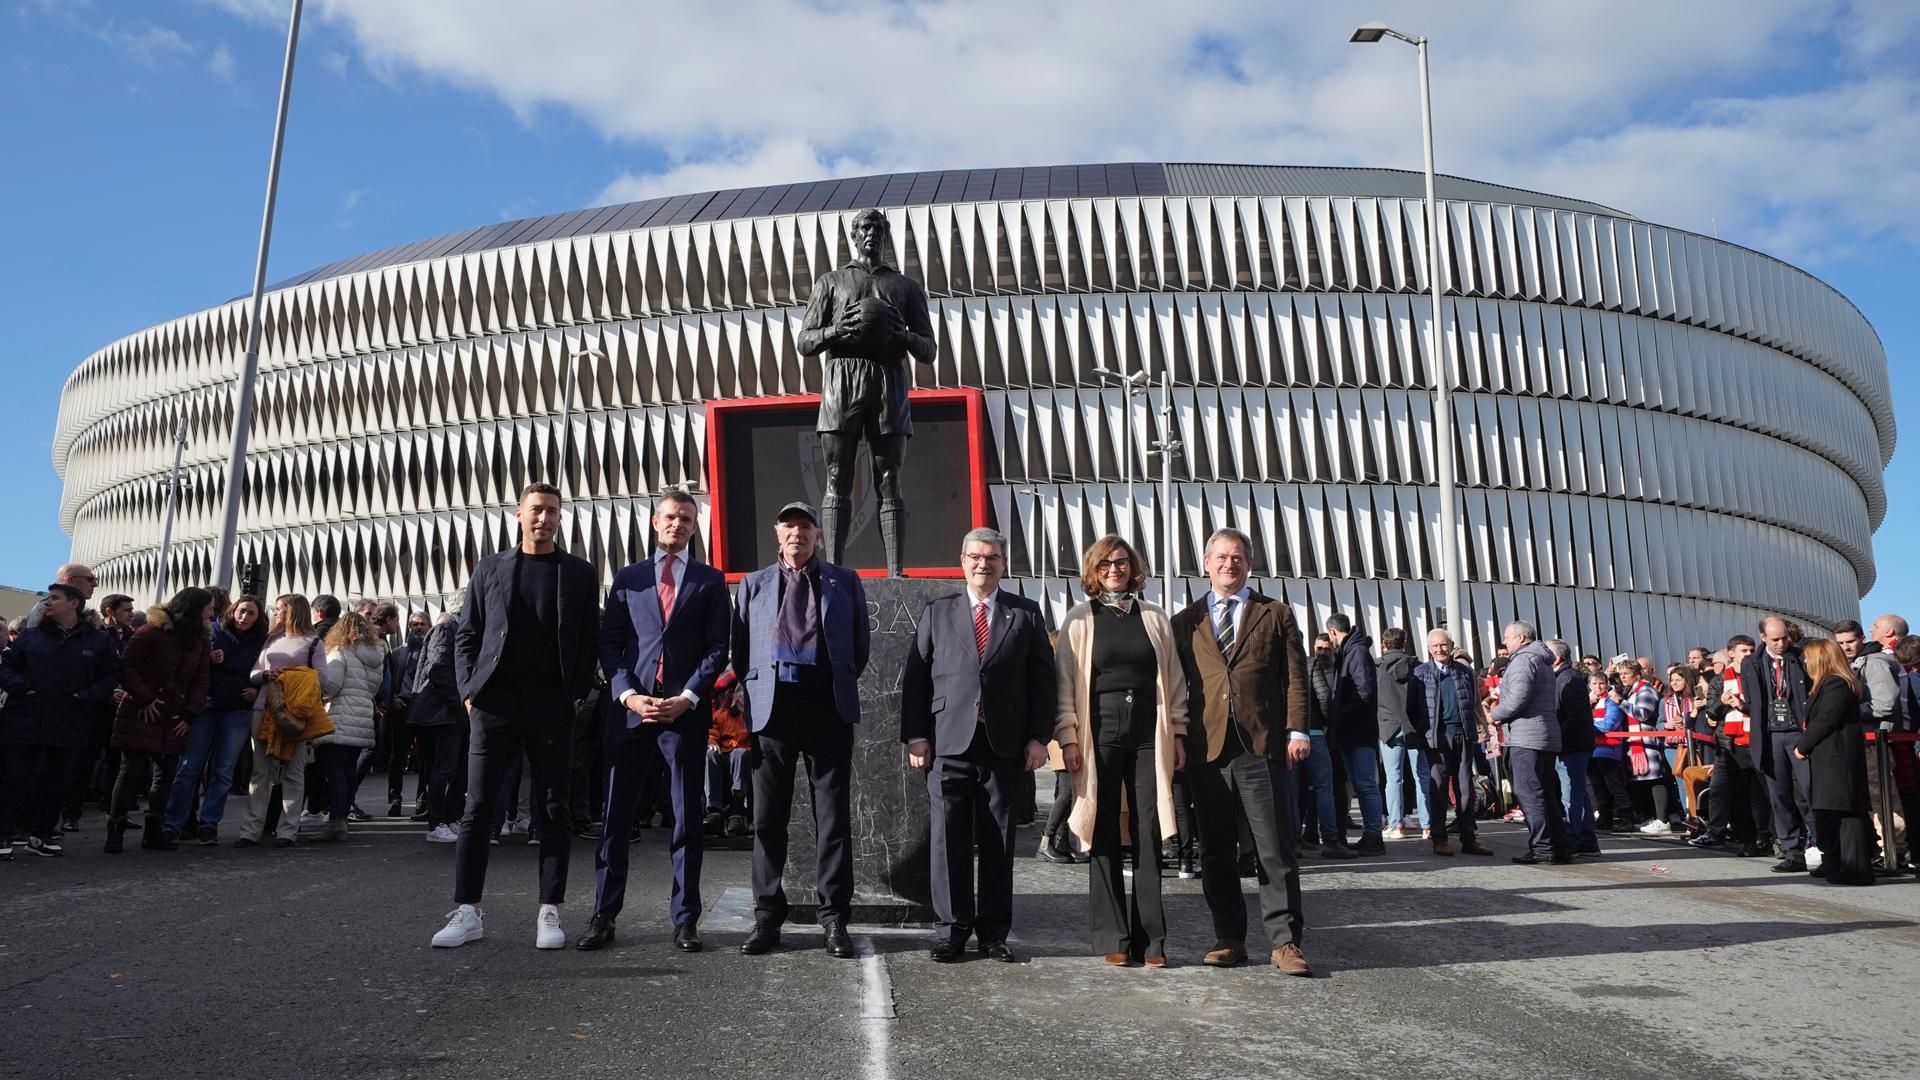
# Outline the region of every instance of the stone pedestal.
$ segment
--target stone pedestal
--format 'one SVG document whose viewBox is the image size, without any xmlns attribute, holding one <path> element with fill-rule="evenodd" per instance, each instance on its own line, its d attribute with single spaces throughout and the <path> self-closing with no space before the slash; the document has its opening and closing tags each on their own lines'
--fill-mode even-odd
<svg viewBox="0 0 1920 1080">
<path fill-rule="evenodd" d="M 910 579 L 864 579 L 871 632 L 871 654 L 860 683 L 861 711 L 853 757 L 852 818 L 855 870 L 852 921 L 865 924 L 930 922 L 929 806 L 924 772 L 908 767 L 899 737 L 900 686 L 905 663 L 926 601 L 961 590 L 959 580 Z M 790 851 L 784 883 L 792 908 L 791 921 L 812 922 L 817 913 L 816 845 L 810 789 L 803 776 L 796 778 L 790 834 Z"/>
</svg>

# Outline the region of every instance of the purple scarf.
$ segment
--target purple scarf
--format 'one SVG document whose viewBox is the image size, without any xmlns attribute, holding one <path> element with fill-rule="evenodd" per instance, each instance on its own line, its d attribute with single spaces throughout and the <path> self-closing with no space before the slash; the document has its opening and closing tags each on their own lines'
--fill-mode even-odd
<svg viewBox="0 0 1920 1080">
<path fill-rule="evenodd" d="M 774 658 L 779 666 L 778 680 L 792 683 L 799 678 L 798 668 L 818 664 L 820 631 L 816 596 L 819 560 L 815 557 L 798 569 L 779 563 L 784 586 L 775 633 Z"/>
</svg>

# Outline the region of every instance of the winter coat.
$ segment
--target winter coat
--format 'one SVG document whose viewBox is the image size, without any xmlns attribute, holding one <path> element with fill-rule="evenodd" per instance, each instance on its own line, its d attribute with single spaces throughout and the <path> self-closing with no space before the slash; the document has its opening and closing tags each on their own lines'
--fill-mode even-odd
<svg viewBox="0 0 1920 1080">
<path fill-rule="evenodd" d="M 264 630 L 257 625 L 252 633 L 242 636 L 227 625 L 214 630 L 211 649 L 222 653 L 220 661 L 211 665 L 209 673 L 209 710 L 216 712 L 230 712 L 252 708 L 250 703 L 241 697 L 241 692 L 249 688 L 249 676 L 267 640 Z"/>
<path fill-rule="evenodd" d="M 111 745 L 116 748 L 165 756 L 183 752 L 188 737 L 175 728 L 198 717 L 207 708 L 211 645 L 204 631 L 184 634 L 175 630 L 171 617 L 163 606 L 150 607 L 146 625 L 134 634 L 121 658 L 121 688 L 126 692 L 116 712 Z M 161 706 L 159 718 L 151 721 L 142 716 L 146 708 L 157 701 Z"/>
<path fill-rule="evenodd" d="M 1429 660 L 1416 666 L 1409 682 L 1408 716 L 1415 734 L 1424 746 L 1431 748 L 1443 745 L 1442 714 L 1437 704 L 1442 668 L 1436 661 Z M 1454 693 L 1463 735 L 1468 742 L 1478 742 L 1475 679 L 1472 669 L 1456 660 L 1449 662 L 1451 687 Z"/>
<path fill-rule="evenodd" d="M 327 712 L 334 725 L 334 731 L 315 740 L 315 745 L 337 745 L 355 747 L 371 747 L 376 743 L 375 697 L 383 680 L 386 650 L 376 643 L 358 642 L 339 650 L 327 650 L 327 680 L 334 688 L 332 697 L 327 703 Z"/>
<path fill-rule="evenodd" d="M 1413 730 L 1408 714 L 1408 695 L 1414 660 L 1410 654 L 1400 649 L 1382 652 L 1377 665 L 1378 735 L 1381 742 L 1388 741 L 1397 735 L 1412 736 Z"/>
<path fill-rule="evenodd" d="M 1572 665 L 1554 672 L 1555 683 L 1558 689 L 1558 720 L 1561 742 L 1560 752 L 1564 755 L 1577 754 L 1592 754 L 1595 749 L 1595 732 L 1592 720 L 1592 707 L 1588 694 L 1588 675 Z"/>
<path fill-rule="evenodd" d="M 431 628 L 422 647 L 413 682 L 413 696 L 408 719 L 411 725 L 417 727 L 445 726 L 466 720 L 465 710 L 457 688 L 454 639 L 458 626 L 458 619 L 442 619 Z"/>
<path fill-rule="evenodd" d="M 95 719 L 104 703 L 110 702 L 119 678 L 117 655 L 107 632 L 83 620 L 64 633 L 44 618 L 40 625 L 24 631 L 0 653 L 0 688 L 5 694 L 5 706 L 0 708 L 0 744 L 52 747 L 79 750 L 88 746 Z"/>
<path fill-rule="evenodd" d="M 1628 691 L 1623 707 L 1626 717 L 1625 731 L 1633 732 L 1659 732 L 1665 730 L 1661 716 L 1659 693 L 1651 683 L 1643 679 Z M 1667 743 L 1661 740 L 1633 739 L 1624 748 L 1623 758 L 1628 761 L 1627 780 L 1635 782 L 1647 782 L 1665 779 L 1669 772 L 1664 752 Z M 1646 772 L 1636 773 L 1633 766 L 1636 744 L 1645 750 Z"/>
<path fill-rule="evenodd" d="M 1081 748 L 1082 767 L 1072 775 L 1073 800 L 1067 826 L 1083 845 L 1091 847 L 1099 786 L 1093 739 L 1093 711 L 1097 706 L 1093 692 L 1093 600 L 1073 607 L 1059 626 L 1054 654 L 1057 672 L 1057 704 L 1054 740 L 1063 747 L 1076 744 Z M 1155 803 L 1163 839 L 1173 839 L 1179 830 L 1172 794 L 1175 740 L 1185 739 L 1188 729 L 1186 680 L 1167 614 L 1157 606 L 1136 599 L 1157 663 L 1157 710 L 1154 737 Z"/>
<path fill-rule="evenodd" d="M 1627 720 L 1626 714 L 1619 704 L 1610 698 L 1602 698 L 1600 704 L 1589 706 L 1590 723 L 1596 735 L 1620 731 L 1625 727 Z M 1592 756 L 1595 759 L 1619 761 L 1623 750 L 1619 743 L 1609 741 L 1603 742 L 1597 739 Z"/>
<path fill-rule="evenodd" d="M 1378 736 L 1378 703 L 1376 669 L 1371 638 L 1356 628 L 1346 636 L 1333 655 L 1332 709 L 1328 719 L 1327 733 L 1331 744 L 1341 747 L 1373 747 Z"/>
<path fill-rule="evenodd" d="M 1808 805 L 1811 809 L 1859 814 L 1870 812 L 1867 783 L 1865 744 L 1860 719 L 1860 699 L 1842 679 L 1828 676 L 1814 690 L 1808 702 L 1806 727 L 1795 746 L 1809 761 Z"/>
<path fill-rule="evenodd" d="M 1530 641 L 1511 657 L 1501 682 L 1499 699 L 1491 711 L 1490 720 L 1507 725 L 1508 744 L 1516 748 L 1557 753 L 1561 748 L 1559 717 L 1559 688 L 1553 672 L 1551 651 L 1540 641 Z"/>
</svg>

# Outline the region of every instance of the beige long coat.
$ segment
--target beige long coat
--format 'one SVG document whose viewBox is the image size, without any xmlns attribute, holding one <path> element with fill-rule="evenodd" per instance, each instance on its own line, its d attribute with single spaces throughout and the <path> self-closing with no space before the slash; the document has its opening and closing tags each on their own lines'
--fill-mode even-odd
<svg viewBox="0 0 1920 1080">
<path fill-rule="evenodd" d="M 1060 626 L 1054 652 L 1058 674 L 1057 707 L 1054 741 L 1062 746 L 1077 745 L 1082 748 L 1082 767 L 1072 778 L 1073 799 L 1067 826 L 1084 847 L 1091 848 L 1097 787 L 1095 755 L 1091 751 L 1093 733 L 1090 696 L 1092 680 L 1091 637 L 1093 627 L 1091 600 L 1071 609 Z M 1157 684 L 1160 706 L 1155 730 L 1156 804 L 1163 839 L 1177 836 L 1177 821 L 1172 793 L 1175 739 L 1184 739 L 1188 726 L 1186 678 L 1173 641 L 1169 618 L 1160 607 L 1138 600 L 1144 625 L 1155 651 L 1159 674 Z"/>
</svg>

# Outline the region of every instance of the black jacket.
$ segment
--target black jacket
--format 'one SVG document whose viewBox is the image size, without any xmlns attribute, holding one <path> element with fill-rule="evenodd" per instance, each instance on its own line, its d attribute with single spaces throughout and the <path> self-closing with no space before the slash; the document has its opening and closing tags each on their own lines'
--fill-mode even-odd
<svg viewBox="0 0 1920 1080">
<path fill-rule="evenodd" d="M 1588 674 L 1569 663 L 1555 672 L 1557 695 L 1557 717 L 1560 730 L 1562 754 L 1592 754 L 1596 741 L 1592 718 L 1592 705 L 1588 696 Z"/>
<path fill-rule="evenodd" d="M 254 631 L 242 639 L 229 627 L 223 626 L 214 632 L 210 647 L 223 655 L 221 661 L 209 667 L 208 710 L 216 712 L 231 712 L 249 709 L 253 706 L 241 697 L 241 692 L 251 686 L 250 674 L 267 641 L 267 634 L 257 622 Z"/>
<path fill-rule="evenodd" d="M 458 626 L 458 619 L 443 619 L 433 624 L 423 642 L 412 682 L 408 724 L 417 727 L 436 727 L 464 721 L 465 715 L 455 673 L 454 639 Z"/>
<path fill-rule="evenodd" d="M 515 569 L 522 552 L 518 547 L 484 557 L 476 566 L 465 593 L 461 618 L 454 636 L 456 675 L 461 699 L 474 700 L 495 674 L 507 638 Z M 562 551 L 559 555 L 559 591 L 555 648 L 558 652 L 561 689 L 570 703 L 584 698 L 593 683 L 598 663 L 598 635 L 600 612 L 596 574 L 588 561 Z"/>
<path fill-rule="evenodd" d="M 1382 652 L 1377 664 L 1377 719 L 1379 739 L 1384 743 L 1397 735 L 1410 735 L 1413 729 L 1408 714 L 1408 692 L 1415 659 L 1408 653 L 1398 649 Z"/>
<path fill-rule="evenodd" d="M 989 745 L 996 756 L 1008 759 L 1023 757 L 1028 741 L 1049 742 L 1055 721 L 1057 674 L 1044 616 L 1035 602 L 1002 590 L 994 596 L 994 612 L 984 657 L 979 651 L 970 597 L 965 592 L 928 601 L 919 621 L 914 645 L 906 659 L 901 692 L 901 742 L 928 740 L 935 754 L 956 757 L 966 754 L 978 725 L 984 723 Z"/>
<path fill-rule="evenodd" d="M 1811 809 L 1859 813 L 1869 813 L 1865 747 L 1859 716 L 1859 697 L 1841 679 L 1830 677 L 1825 679 L 1809 699 L 1805 731 L 1799 736 L 1796 746 L 1809 762 L 1808 804 Z"/>
<path fill-rule="evenodd" d="M 110 701 L 119 678 L 118 656 L 108 632 L 84 620 L 65 633 L 44 618 L 0 652 L 0 688 L 8 697 L 0 712 L 0 743 L 73 749 L 85 749 L 102 706 Z"/>
<path fill-rule="evenodd" d="M 1772 660 L 1764 647 L 1748 656 L 1740 672 L 1741 690 L 1748 706 L 1746 710 L 1750 719 L 1750 754 L 1757 768 L 1766 769 L 1772 739 L 1779 736 L 1790 742 L 1798 736 L 1791 732 L 1778 736 L 1769 731 L 1768 722 L 1774 690 L 1772 675 Z M 1782 659 L 1789 711 L 1794 720 L 1804 727 L 1810 689 L 1801 652 L 1789 647 Z"/>
<path fill-rule="evenodd" d="M 1371 652 L 1372 640 L 1356 628 L 1346 636 L 1333 655 L 1332 709 L 1328 719 L 1328 737 L 1333 744 L 1341 747 L 1374 746 L 1378 733 L 1378 703 L 1376 665 Z"/>
</svg>

